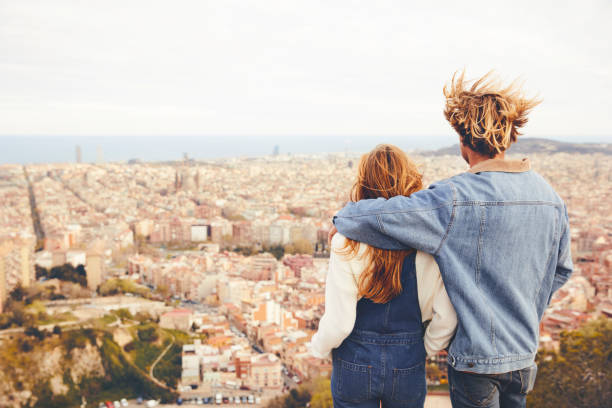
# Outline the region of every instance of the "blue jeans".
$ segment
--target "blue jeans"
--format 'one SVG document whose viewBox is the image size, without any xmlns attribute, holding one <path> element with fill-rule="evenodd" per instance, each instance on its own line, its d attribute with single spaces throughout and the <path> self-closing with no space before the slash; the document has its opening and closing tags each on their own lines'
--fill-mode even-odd
<svg viewBox="0 0 612 408">
<path fill-rule="evenodd" d="M 450 366 L 448 370 L 450 389 L 450 395 L 453 408 L 526 408 L 526 395 L 533 389 L 537 371 L 537 367 L 534 363 L 532 366 L 520 370 L 499 374 L 480 374 L 458 371 Z"/>
<path fill-rule="evenodd" d="M 380 408 L 381 404 L 385 408 L 423 408 L 426 392 L 425 354 L 422 338 L 422 332 L 410 333 L 381 334 L 356 330 L 344 341 L 338 349 L 333 350 L 333 365 L 331 381 L 331 390 L 334 408 Z"/>
</svg>

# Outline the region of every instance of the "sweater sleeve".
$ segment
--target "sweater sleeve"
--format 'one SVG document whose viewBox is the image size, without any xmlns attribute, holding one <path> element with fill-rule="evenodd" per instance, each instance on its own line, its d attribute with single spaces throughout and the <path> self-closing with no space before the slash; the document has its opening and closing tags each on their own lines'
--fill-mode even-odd
<svg viewBox="0 0 612 408">
<path fill-rule="evenodd" d="M 448 346 L 456 330 L 457 324 L 457 316 L 448 296 L 441 277 L 438 265 L 432 256 L 418 250 L 415 263 L 416 263 L 417 284 L 419 301 L 423 321 L 432 320 L 425 331 L 424 342 L 426 351 L 429 357 L 434 355 Z"/>
<path fill-rule="evenodd" d="M 352 332 L 356 317 L 356 306 L 359 299 L 358 295 L 357 278 L 354 272 L 360 263 L 359 256 L 349 259 L 336 251 L 344 247 L 345 237 L 337 233 L 332 240 L 329 268 L 326 280 L 325 297 L 325 312 L 320 321 L 317 333 L 313 337 L 311 343 L 311 352 L 315 357 L 322 358 L 328 357 L 332 349 L 339 347 L 346 337 Z"/>
</svg>

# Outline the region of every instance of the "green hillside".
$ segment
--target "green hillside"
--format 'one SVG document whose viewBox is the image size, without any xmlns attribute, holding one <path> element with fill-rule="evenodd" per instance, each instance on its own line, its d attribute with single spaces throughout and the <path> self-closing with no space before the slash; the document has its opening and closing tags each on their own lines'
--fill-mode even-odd
<svg viewBox="0 0 612 408">
<path fill-rule="evenodd" d="M 176 398 L 175 393 L 154 383 L 143 368 L 132 362 L 132 357 L 115 342 L 110 331 L 86 328 L 48 335 L 30 330 L 29 335 L 25 333 L 3 341 L 0 350 L 0 406 L 19 407 L 79 407 L 84 396 L 88 407 L 97 407 L 100 401 L 135 398 L 139 396 L 170 401 Z M 140 349 L 146 346 L 132 348 L 135 354 L 142 354 Z"/>
</svg>

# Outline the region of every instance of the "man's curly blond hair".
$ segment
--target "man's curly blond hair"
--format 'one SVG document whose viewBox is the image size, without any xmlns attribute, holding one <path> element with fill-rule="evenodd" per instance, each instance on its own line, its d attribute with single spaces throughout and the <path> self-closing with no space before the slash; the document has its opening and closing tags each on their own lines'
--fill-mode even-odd
<svg viewBox="0 0 612 408">
<path fill-rule="evenodd" d="M 511 144 L 515 142 L 520 134 L 519 129 L 527 123 L 527 115 L 531 109 L 540 103 L 539 99 L 525 97 L 519 84 L 515 81 L 505 87 L 489 72 L 481 78 L 474 81 L 466 80 L 463 72 L 454 74 L 450 84 L 445 85 L 443 90 L 446 101 L 444 112 L 445 117 L 460 136 L 463 144 L 475 151 L 489 157 L 493 157 L 509 148 Z"/>
</svg>

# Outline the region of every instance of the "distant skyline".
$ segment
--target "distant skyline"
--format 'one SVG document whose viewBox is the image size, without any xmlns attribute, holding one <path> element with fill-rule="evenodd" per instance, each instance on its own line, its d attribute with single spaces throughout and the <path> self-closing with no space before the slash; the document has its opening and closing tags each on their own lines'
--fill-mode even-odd
<svg viewBox="0 0 612 408">
<path fill-rule="evenodd" d="M 249 157 L 272 156 L 277 145 L 280 154 L 308 154 L 344 152 L 357 153 L 366 152 L 381 143 L 392 143 L 407 151 L 418 150 L 433 150 L 458 144 L 458 137 L 453 134 L 441 136 L 360 136 L 344 137 L 334 136 L 284 137 L 266 136 L 210 136 L 206 137 L 154 136 L 147 137 L 137 136 L 112 137 L 46 136 L 33 137 L 27 136 L 0 137 L 0 164 L 61 163 L 77 163 L 77 145 L 80 149 L 80 155 L 82 163 L 111 162 L 125 162 L 131 159 L 139 159 L 146 162 L 169 161 L 182 160 L 185 152 L 191 158 L 198 160 L 205 160 L 238 157 Z M 558 138 L 547 138 L 551 140 L 568 141 Z M 580 137 L 576 143 L 586 143 Z M 594 141 L 602 144 L 606 141 Z"/>
<path fill-rule="evenodd" d="M 477 77 L 494 68 L 506 82 L 520 76 L 529 95 L 539 95 L 544 102 L 533 111 L 525 135 L 577 142 L 611 142 L 612 53 L 608 50 L 611 36 L 612 4 L 608 1 L 570 2 L 522 0 L 500 4 L 484 1 L 462 2 L 413 2 L 382 0 L 374 3 L 275 0 L 175 1 L 147 0 L 84 2 L 73 0 L 1 1 L 0 7 L 0 135 L 15 137 L 117 137 L 178 135 L 214 139 L 220 136 L 278 138 L 273 145 L 292 137 L 297 144 L 304 135 L 344 138 L 365 135 L 414 138 L 409 144 L 420 144 L 418 134 L 437 139 L 453 134 L 442 115 L 443 101 L 442 88 L 456 70 L 466 68 L 468 77 Z"/>
</svg>

